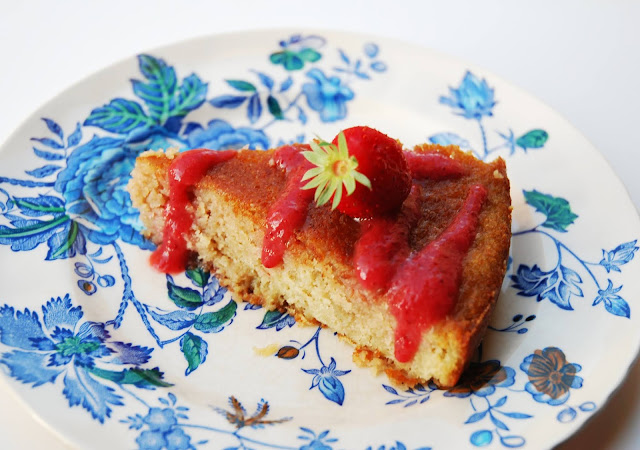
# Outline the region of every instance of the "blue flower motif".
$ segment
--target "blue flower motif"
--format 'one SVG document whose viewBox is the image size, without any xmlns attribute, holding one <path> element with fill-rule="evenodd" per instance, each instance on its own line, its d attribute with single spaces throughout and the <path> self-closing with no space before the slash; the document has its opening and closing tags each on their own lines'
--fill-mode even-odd
<svg viewBox="0 0 640 450">
<path fill-rule="evenodd" d="M 565 403 L 570 395 L 570 389 L 576 389 L 582 387 L 583 379 L 575 374 L 581 370 L 581 365 L 567 362 L 565 355 L 561 349 L 553 347 L 548 347 L 542 350 L 537 350 L 524 359 L 519 367 L 528 375 L 529 381 L 525 388 L 537 402 L 558 405 Z"/>
<path fill-rule="evenodd" d="M 143 422 L 147 424 L 150 430 L 164 432 L 168 431 L 178 423 L 172 409 L 168 408 L 163 409 L 155 407 L 156 408 L 150 408 L 149 412 L 143 420 Z"/>
<path fill-rule="evenodd" d="M 299 447 L 299 450 L 332 450 L 333 447 L 330 445 L 338 441 L 338 439 L 329 437 L 330 430 L 326 430 L 316 435 L 316 433 L 310 429 L 305 427 L 300 427 L 301 431 L 306 434 L 299 435 L 298 438 L 305 441 L 309 441 L 308 443 Z"/>
<path fill-rule="evenodd" d="M 444 96 L 439 97 L 440 103 L 447 105 L 453 108 L 456 113 L 468 119 L 479 119 L 485 116 L 492 116 L 492 109 L 496 103 L 494 99 L 494 89 L 490 88 L 485 79 L 481 80 L 469 71 L 467 71 L 461 83 L 457 89 L 449 88 L 450 93 L 448 97 Z"/>
<path fill-rule="evenodd" d="M 610 313 L 618 316 L 630 318 L 630 308 L 627 302 L 622 297 L 616 294 L 622 289 L 622 285 L 616 288 L 613 288 L 613 284 L 611 280 L 608 280 L 608 285 L 606 289 L 602 290 L 598 290 L 598 294 L 593 303 L 594 306 L 602 302 L 604 305 L 606 310 Z"/>
<path fill-rule="evenodd" d="M 177 419 L 178 417 L 187 418 L 184 414 L 176 413 L 175 409 L 170 407 L 163 408 L 151 407 L 145 417 L 138 415 L 129 418 L 128 422 L 133 429 L 140 429 L 145 425 L 149 428 L 141 432 L 139 436 L 136 438 L 136 442 L 141 450 L 159 450 L 163 449 L 172 450 L 183 450 L 192 449 L 191 441 L 191 437 L 185 433 Z M 173 394 L 169 394 L 169 399 L 174 407 L 176 398 Z M 164 399 L 159 399 L 165 404 L 170 404 Z M 181 407 L 177 407 L 178 410 L 186 410 L 187 408 Z"/>
<path fill-rule="evenodd" d="M 214 119 L 208 123 L 207 128 L 197 127 L 190 132 L 188 136 L 188 143 L 191 148 L 206 148 L 214 150 L 233 149 L 239 149 L 247 146 L 251 149 L 255 149 L 260 148 L 265 149 L 269 148 L 269 139 L 263 131 L 251 129 L 246 127 L 234 128 L 226 121 L 219 119 Z"/>
<path fill-rule="evenodd" d="M 136 442 L 140 449 L 149 450 L 159 450 L 166 447 L 167 443 L 164 437 L 163 433 L 152 431 L 144 431 L 137 437 Z"/>
<path fill-rule="evenodd" d="M 65 201 L 65 208 L 68 215 L 88 231 L 88 239 L 99 244 L 110 244 L 119 239 L 146 249 L 152 249 L 153 245 L 144 239 L 139 232 L 141 228 L 137 210 L 132 207 L 129 195 L 125 189 L 137 156 L 143 151 L 149 149 L 164 149 L 181 145 L 167 137 L 167 132 L 158 128 L 153 132 L 147 131 L 128 140 L 116 138 L 94 136 L 90 141 L 76 148 L 68 158 L 67 167 L 60 172 L 55 183 L 55 189 L 62 194 Z"/>
<path fill-rule="evenodd" d="M 348 86 L 342 85 L 341 78 L 334 76 L 327 78 L 320 69 L 315 68 L 307 72 L 307 76 L 313 80 L 313 82 L 306 83 L 302 86 L 302 90 L 307 100 L 308 105 L 311 109 L 320 113 L 320 117 L 323 122 L 332 122 L 346 118 L 347 113 L 346 102 L 354 98 L 354 93 Z"/>
<path fill-rule="evenodd" d="M 193 448 L 190 443 L 190 436 L 185 433 L 181 428 L 175 428 L 166 434 L 165 433 L 165 438 L 167 442 L 167 450 L 185 450 Z"/>
<path fill-rule="evenodd" d="M 350 373 L 350 370 L 344 371 L 340 370 L 336 370 L 336 360 L 332 357 L 329 366 L 324 366 L 319 369 L 301 369 L 306 373 L 314 375 L 310 389 L 318 387 L 321 392 L 327 399 L 336 403 L 342 406 L 345 396 L 344 387 L 337 377 Z"/>
<path fill-rule="evenodd" d="M 146 363 L 152 350 L 120 342 L 109 342 L 109 335 L 102 323 L 86 322 L 79 324 L 83 314 L 80 306 L 73 307 L 68 296 L 51 300 L 42 307 L 42 324 L 37 313 L 25 309 L 22 313 L 7 305 L 0 307 L 0 342 L 14 350 L 0 354 L 0 364 L 4 364 L 9 370 L 9 375 L 24 383 L 36 387 L 46 383 L 52 383 L 63 373 L 64 394 L 68 399 L 70 406 L 81 405 L 91 413 L 93 417 L 101 422 L 112 413 L 109 405 L 122 405 L 121 397 L 115 394 L 113 389 L 98 382 L 93 375 L 113 380 L 123 376 L 123 372 L 112 372 L 97 368 L 95 364 L 98 360 L 115 364 L 141 364 Z"/>
<path fill-rule="evenodd" d="M 516 275 L 511 275 L 511 279 L 513 283 L 512 287 L 519 290 L 517 294 L 523 296 L 534 296 L 540 301 L 547 299 L 561 308 L 567 310 L 573 310 L 570 300 L 572 295 L 583 297 L 583 291 L 579 286 L 582 282 L 580 275 L 573 270 L 560 264 L 552 270 L 547 272 L 542 271 L 535 263 L 531 268 L 525 265 L 520 265 Z"/>
<path fill-rule="evenodd" d="M 636 252 L 639 248 L 636 244 L 637 240 L 621 244 L 614 249 L 610 251 L 603 250 L 603 257 L 599 264 L 603 266 L 608 273 L 612 271 L 621 272 L 620 266 L 630 262 L 634 257 Z"/>
</svg>

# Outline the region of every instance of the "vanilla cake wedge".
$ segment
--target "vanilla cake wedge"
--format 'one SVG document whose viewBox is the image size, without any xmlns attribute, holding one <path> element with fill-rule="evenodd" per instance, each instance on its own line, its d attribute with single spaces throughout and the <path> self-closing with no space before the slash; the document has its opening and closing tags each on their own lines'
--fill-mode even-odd
<svg viewBox="0 0 640 450">
<path fill-rule="evenodd" d="M 189 263 L 199 265 L 211 271 L 236 299 L 287 312 L 304 321 L 322 324 L 354 343 L 354 361 L 382 369 L 397 383 L 412 384 L 432 380 L 441 387 L 450 387 L 456 384 L 484 335 L 505 274 L 511 235 L 511 204 L 507 174 L 503 159 L 485 163 L 453 146 L 423 145 L 404 152 L 407 158 L 429 155 L 454 162 L 460 170 L 455 176 L 420 174 L 412 169 L 411 192 L 398 212 L 384 217 L 386 227 L 402 227 L 406 254 L 399 258 L 390 254 L 388 261 L 402 271 L 410 260 L 413 264 L 411 282 L 438 272 L 438 258 L 430 258 L 423 266 L 419 256 L 422 249 L 437 247 L 458 223 L 475 214 L 467 247 L 454 255 L 444 252 L 442 264 L 459 264 L 459 278 L 454 285 L 451 307 L 442 318 L 420 329 L 412 329 L 414 317 L 429 315 L 429 294 L 422 306 L 425 311 L 409 311 L 399 315 L 397 306 L 390 298 L 403 302 L 405 284 L 395 285 L 389 289 L 372 289 L 364 284 L 356 259 L 368 250 L 361 240 L 372 226 L 367 220 L 356 220 L 326 205 L 295 206 L 301 214 L 286 243 L 280 263 L 267 268 L 263 262 L 265 238 L 275 205 L 280 205 L 291 190 L 292 171 L 278 164 L 279 149 L 263 151 L 240 150 L 203 169 L 183 193 L 186 202 L 179 207 L 167 207 L 171 194 L 170 167 L 190 152 L 148 151 L 138 157 L 128 188 L 134 206 L 139 210 L 145 236 L 160 246 L 165 239 L 165 220 L 177 210 L 188 218 L 186 232 L 180 233 L 189 255 Z M 413 351 L 398 357 L 405 338 L 400 329 L 411 331 L 417 338 Z M 468 204 L 473 190 L 484 192 L 477 210 L 470 214 Z"/>
</svg>

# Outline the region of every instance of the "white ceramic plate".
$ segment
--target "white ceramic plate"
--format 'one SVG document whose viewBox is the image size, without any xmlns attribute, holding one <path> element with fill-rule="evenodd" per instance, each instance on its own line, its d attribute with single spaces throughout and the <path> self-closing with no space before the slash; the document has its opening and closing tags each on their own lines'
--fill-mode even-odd
<svg viewBox="0 0 640 450">
<path fill-rule="evenodd" d="M 38 416 L 71 444 L 80 448 L 373 448 L 550 447 L 567 438 L 600 408 L 625 375 L 639 347 L 637 261 L 638 217 L 622 186 L 594 148 L 555 112 L 492 74 L 425 49 L 375 37 L 341 33 L 283 30 L 215 36 L 162 48 L 112 66 L 69 89 L 35 113 L 0 150 L 0 364 L 11 386 Z M 148 148 L 274 146 L 319 135 L 333 137 L 342 127 L 367 123 L 410 145 L 427 141 L 458 144 L 484 159 L 505 157 L 511 179 L 514 210 L 512 258 L 496 312 L 479 356 L 457 388 L 444 392 L 425 385 L 405 392 L 351 363 L 351 350 L 330 332 L 295 325 L 291 318 L 234 302 L 215 280 L 200 271 L 169 278 L 148 268 L 149 245 L 140 237 L 135 213 L 124 190 L 136 154 Z"/>
</svg>

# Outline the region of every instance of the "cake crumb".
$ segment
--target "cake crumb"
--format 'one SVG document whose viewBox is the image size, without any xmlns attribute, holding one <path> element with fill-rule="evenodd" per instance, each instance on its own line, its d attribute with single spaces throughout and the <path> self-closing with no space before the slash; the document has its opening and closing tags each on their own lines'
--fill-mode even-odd
<svg viewBox="0 0 640 450">
<path fill-rule="evenodd" d="M 256 355 L 266 357 L 274 355 L 279 350 L 280 346 L 279 344 L 275 343 L 262 347 L 253 347 L 253 350 Z"/>
</svg>

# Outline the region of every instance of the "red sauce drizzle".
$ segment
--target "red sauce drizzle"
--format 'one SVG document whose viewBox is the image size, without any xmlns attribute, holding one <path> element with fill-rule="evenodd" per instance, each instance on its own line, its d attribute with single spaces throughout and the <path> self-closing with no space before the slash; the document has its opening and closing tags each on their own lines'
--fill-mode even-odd
<svg viewBox="0 0 640 450">
<path fill-rule="evenodd" d="M 453 308 L 457 299 L 461 281 L 463 260 L 475 238 L 480 212 L 487 195 L 486 189 L 480 185 L 472 186 L 462 208 L 444 232 L 419 252 L 411 253 L 409 245 L 409 235 L 418 220 L 420 188 L 415 184 L 400 213 L 394 217 L 378 217 L 362 223 L 362 233 L 355 247 L 354 262 L 359 279 L 365 288 L 375 291 L 386 291 L 390 309 L 397 321 L 395 336 L 395 358 L 401 362 L 411 361 L 419 346 L 423 331 L 446 316 Z M 192 187 L 213 167 L 236 156 L 235 150 L 217 151 L 198 149 L 180 154 L 172 163 L 169 169 L 170 196 L 165 211 L 163 243 L 151 256 L 151 264 L 162 272 L 175 273 L 185 269 L 189 255 L 185 238 L 192 226 L 193 218 L 188 212 Z M 308 145 L 281 146 L 274 154 L 274 162 L 287 173 L 286 187 L 268 212 L 261 258 L 264 267 L 271 268 L 281 263 L 291 237 L 305 222 L 315 191 L 300 189 L 306 183 L 301 181 L 303 175 L 312 165 L 302 156 L 301 151 L 310 149 Z M 465 175 L 469 172 L 462 164 L 442 154 L 405 152 L 413 178 L 447 179 Z"/>
<path fill-rule="evenodd" d="M 404 151 L 404 156 L 407 161 L 413 178 L 427 178 L 437 180 L 452 178 L 456 178 L 468 174 L 468 171 L 459 161 L 452 159 L 446 155 L 438 153 L 423 153 L 408 151 Z"/>
<path fill-rule="evenodd" d="M 309 205 L 313 199 L 314 190 L 304 190 L 300 188 L 307 183 L 301 181 L 302 176 L 312 166 L 300 152 L 311 149 L 308 145 L 282 146 L 275 152 L 274 159 L 277 165 L 286 170 L 287 180 L 285 188 L 278 199 L 271 207 L 267 215 L 261 259 L 264 266 L 270 268 L 277 266 L 283 261 L 284 254 L 290 239 L 294 232 L 302 227 L 306 219 Z"/>
<path fill-rule="evenodd" d="M 457 299 L 462 276 L 463 260 L 475 238 L 480 211 L 487 196 L 487 191 L 482 185 L 475 185 L 470 188 L 469 193 L 461 209 L 450 225 L 433 241 L 420 251 L 410 256 L 398 269 L 387 295 L 391 311 L 397 322 L 395 333 L 395 358 L 401 362 L 406 362 L 412 359 L 420 345 L 423 331 L 446 316 L 453 308 Z"/>
<path fill-rule="evenodd" d="M 169 168 L 169 186 L 170 192 L 168 201 L 165 207 L 164 218 L 163 242 L 151 255 L 150 260 L 153 267 L 162 272 L 169 273 L 177 273 L 185 270 L 189 255 L 187 248 L 186 238 L 193 223 L 193 215 L 188 212 L 188 208 L 191 203 L 191 192 L 196 183 L 205 176 L 208 171 L 216 165 L 234 157 L 237 152 L 233 150 L 217 151 L 202 149 L 196 149 L 187 152 L 181 153 L 173 160 Z"/>
<path fill-rule="evenodd" d="M 398 361 L 405 362 L 412 360 L 420 344 L 423 331 L 450 313 L 457 299 L 462 275 L 463 260 L 475 238 L 479 214 L 487 195 L 486 189 L 480 185 L 472 186 L 462 208 L 447 229 L 421 251 L 412 254 L 409 245 L 409 236 L 419 217 L 418 201 L 420 196 L 420 188 L 415 184 L 401 211 L 396 217 L 378 217 L 362 223 L 362 234 L 355 246 L 354 263 L 361 284 L 369 290 L 386 292 L 391 311 L 397 322 L 395 333 L 395 356 Z M 441 154 L 405 152 L 413 178 L 444 179 L 461 177 L 469 172 L 460 162 Z"/>
<path fill-rule="evenodd" d="M 401 213 L 396 216 L 373 218 L 362 223 L 361 235 L 356 243 L 354 253 L 354 263 L 356 271 L 362 285 L 369 290 L 386 292 L 398 268 L 410 256 L 409 237 L 410 231 L 415 225 L 419 216 L 418 202 L 420 195 L 420 187 L 414 184 L 409 195 L 405 201 Z"/>
</svg>

